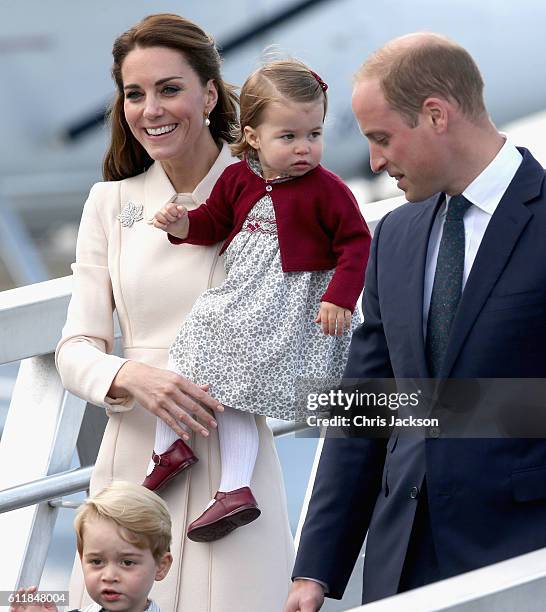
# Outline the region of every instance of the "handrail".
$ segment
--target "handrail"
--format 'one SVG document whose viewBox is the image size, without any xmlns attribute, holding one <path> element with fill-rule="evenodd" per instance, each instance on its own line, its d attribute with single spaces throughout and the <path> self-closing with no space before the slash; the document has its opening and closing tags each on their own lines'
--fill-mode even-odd
<svg viewBox="0 0 546 612">
<path fill-rule="evenodd" d="M 94 466 L 87 467 L 70 470 L 44 477 L 24 484 L 11 487 L 0 492 L 0 514 L 78 492 L 88 490 L 92 473 Z M 270 426 L 274 436 L 278 437 L 299 431 L 308 427 L 305 423 L 279 422 L 274 422 Z"/>
<path fill-rule="evenodd" d="M 0 514 L 46 501 L 88 489 L 92 472 L 94 466 L 89 466 L 52 475 L 27 483 L 6 489 L 0 492 Z"/>
<path fill-rule="evenodd" d="M 410 591 L 350 610 L 349 612 L 390 612 L 400 610 L 406 612 L 486 612 L 494 611 L 543 612 L 546 589 L 546 548 L 538 550 L 497 563 Z"/>
<path fill-rule="evenodd" d="M 0 292 L 0 364 L 8 363 L 35 356 L 48 354 L 53 352 L 60 337 L 60 333 L 66 319 L 66 312 L 72 289 L 72 277 L 64 277 Z M 39 333 L 37 333 L 37 322 L 39 322 Z"/>
</svg>

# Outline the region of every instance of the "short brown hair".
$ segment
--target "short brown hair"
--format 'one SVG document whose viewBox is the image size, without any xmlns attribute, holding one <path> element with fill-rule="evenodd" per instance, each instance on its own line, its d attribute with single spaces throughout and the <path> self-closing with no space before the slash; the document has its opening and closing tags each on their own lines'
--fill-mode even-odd
<svg viewBox="0 0 546 612">
<path fill-rule="evenodd" d="M 171 518 L 165 502 L 157 495 L 143 486 L 123 481 L 114 481 L 92 498 L 87 499 L 79 509 L 74 522 L 77 540 L 77 549 L 80 556 L 82 555 L 86 524 L 91 520 L 101 519 L 113 521 L 120 529 L 120 537 L 129 543 L 141 549 L 150 549 L 156 561 L 160 560 L 166 552 L 170 551 L 171 535 Z"/>
<path fill-rule="evenodd" d="M 480 119 L 486 112 L 483 97 L 484 83 L 478 67 L 469 53 L 462 47 L 444 36 L 423 33 L 395 39 L 371 55 L 360 68 L 355 77 L 356 83 L 365 78 L 378 78 L 385 98 L 392 109 L 400 113 L 410 126 L 415 126 L 424 101 L 429 97 L 436 96 L 456 102 L 465 116 L 472 120 Z"/>
<path fill-rule="evenodd" d="M 324 103 L 324 117 L 327 110 L 327 97 L 324 83 L 304 63 L 294 59 L 272 61 L 262 66 L 249 76 L 243 85 L 240 96 L 240 127 L 234 130 L 234 138 L 235 142 L 231 145 L 232 153 L 237 156 L 245 155 L 251 148 L 245 139 L 244 130 L 245 126 L 256 128 L 261 122 L 263 113 L 268 103 L 286 98 L 296 102 L 311 102 L 322 99 Z"/>
<path fill-rule="evenodd" d="M 109 112 L 111 131 L 111 143 L 103 164 L 103 175 L 105 180 L 118 180 L 137 175 L 150 167 L 153 161 L 131 132 L 124 115 L 124 94 L 121 73 L 122 65 L 126 57 L 134 48 L 165 47 L 182 53 L 188 63 L 198 76 L 203 86 L 212 78 L 218 90 L 218 102 L 209 117 L 211 135 L 218 144 L 221 140 L 232 142 L 233 125 L 238 125 L 237 113 L 238 99 L 234 87 L 223 80 L 221 74 L 221 59 L 212 37 L 191 21 L 178 15 L 165 13 L 148 16 L 116 39 L 112 49 L 113 59 L 112 75 L 117 87 L 116 97 Z"/>
</svg>

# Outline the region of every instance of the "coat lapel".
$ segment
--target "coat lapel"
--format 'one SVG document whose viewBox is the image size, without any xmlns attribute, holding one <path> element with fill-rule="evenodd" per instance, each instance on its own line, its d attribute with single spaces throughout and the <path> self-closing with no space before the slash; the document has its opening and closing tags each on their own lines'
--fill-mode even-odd
<svg viewBox="0 0 546 612">
<path fill-rule="evenodd" d="M 429 204 L 412 204 L 412 206 L 418 206 L 422 207 L 408 228 L 408 238 L 411 242 L 409 248 L 405 250 L 408 254 L 405 281 L 409 289 L 407 311 L 409 319 L 408 326 L 410 337 L 410 342 L 414 352 L 419 376 L 425 379 L 429 376 L 425 353 L 425 347 L 423 333 L 423 301 L 425 268 L 430 234 L 437 212 L 444 199 L 444 194 L 438 194 L 431 199 Z"/>
<path fill-rule="evenodd" d="M 467 281 L 453 324 L 443 366 L 439 378 L 448 377 L 467 336 L 508 261 L 522 232 L 533 215 L 524 204 L 539 194 L 544 176 L 544 171 L 527 150 L 520 149 L 524 156 L 521 166 L 501 200 L 489 223 Z"/>
</svg>

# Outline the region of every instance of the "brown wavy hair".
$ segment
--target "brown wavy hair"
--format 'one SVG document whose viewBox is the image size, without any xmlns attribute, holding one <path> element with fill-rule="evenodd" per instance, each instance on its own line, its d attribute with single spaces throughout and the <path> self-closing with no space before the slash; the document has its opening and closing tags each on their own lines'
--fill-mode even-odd
<svg viewBox="0 0 546 612">
<path fill-rule="evenodd" d="M 324 117 L 327 110 L 327 103 L 326 84 L 302 62 L 294 59 L 272 61 L 262 66 L 249 76 L 241 88 L 240 103 L 241 108 L 240 117 L 240 126 L 235 126 L 233 130 L 233 143 L 230 147 L 234 156 L 243 156 L 252 149 L 246 140 L 244 133 L 244 126 L 255 128 L 260 124 L 265 109 L 268 103 L 286 98 L 295 102 L 311 102 L 322 100 L 324 105 Z"/>
<path fill-rule="evenodd" d="M 211 135 L 218 144 L 223 140 L 229 143 L 233 141 L 233 130 L 238 124 L 237 110 L 239 101 L 234 86 L 224 81 L 221 75 L 221 59 L 213 38 L 192 21 L 175 14 L 164 13 L 147 16 L 115 40 L 112 51 L 113 59 L 112 76 L 117 87 L 117 93 L 108 114 L 111 131 L 111 142 L 103 162 L 103 175 L 105 180 L 119 180 L 137 175 L 150 167 L 153 161 L 139 142 L 134 138 L 125 119 L 123 83 L 121 75 L 122 64 L 127 56 L 134 48 L 165 47 L 182 53 L 188 63 L 198 76 L 203 86 L 212 78 L 218 90 L 218 102 L 209 115 Z"/>
</svg>

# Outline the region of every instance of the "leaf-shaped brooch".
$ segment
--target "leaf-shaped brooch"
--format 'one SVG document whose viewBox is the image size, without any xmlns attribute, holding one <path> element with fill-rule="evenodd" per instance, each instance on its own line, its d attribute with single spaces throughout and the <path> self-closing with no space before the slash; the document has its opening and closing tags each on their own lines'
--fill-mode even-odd
<svg viewBox="0 0 546 612">
<path fill-rule="evenodd" d="M 123 227 L 132 227 L 133 224 L 143 219 L 143 205 L 136 204 L 132 202 L 129 202 L 125 204 L 117 218 L 120 222 Z"/>
</svg>

